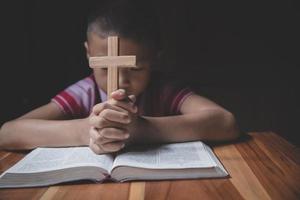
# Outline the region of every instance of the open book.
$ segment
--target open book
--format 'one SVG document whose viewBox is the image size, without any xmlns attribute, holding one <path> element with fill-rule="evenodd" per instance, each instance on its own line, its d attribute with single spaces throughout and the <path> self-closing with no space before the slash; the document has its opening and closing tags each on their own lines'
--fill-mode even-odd
<svg viewBox="0 0 300 200">
<path fill-rule="evenodd" d="M 176 143 L 125 151 L 115 156 L 107 154 L 103 155 L 96 155 L 87 147 L 53 148 L 38 148 L 34 150 L 0 176 L 0 188 L 29 187 L 54 185 L 54 184 L 79 180 L 91 180 L 101 182 L 105 180 L 109 180 L 122 182 L 132 180 L 151 180 L 174 179 L 189 179 L 219 177 L 226 177 L 228 174 L 216 157 L 210 147 L 199 141 L 195 142 Z"/>
</svg>

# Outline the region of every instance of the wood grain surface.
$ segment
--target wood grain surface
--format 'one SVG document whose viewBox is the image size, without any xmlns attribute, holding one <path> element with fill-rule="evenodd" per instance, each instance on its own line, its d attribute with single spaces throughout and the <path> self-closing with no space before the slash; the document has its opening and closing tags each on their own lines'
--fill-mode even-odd
<svg viewBox="0 0 300 200">
<path fill-rule="evenodd" d="M 87 182 L 78 182 L 47 187 L 34 188 L 8 189 L 0 189 L 0 199 L 28 199 L 32 200 L 37 199 L 47 200 L 53 199 L 57 200 L 90 199 L 128 200 L 153 199 L 157 200 L 164 199 L 237 199 L 282 199 L 286 200 L 295 199 L 300 199 L 300 151 L 299 147 L 294 146 L 273 132 L 254 132 L 248 134 L 236 143 L 219 145 L 212 146 L 214 151 L 231 176 L 229 178 L 213 179 L 149 181 L 142 182 L 116 183 L 109 182 L 98 184 Z M 3 172 L 14 164 L 24 156 L 27 152 L 14 152 L 0 151 L 0 172 Z"/>
</svg>

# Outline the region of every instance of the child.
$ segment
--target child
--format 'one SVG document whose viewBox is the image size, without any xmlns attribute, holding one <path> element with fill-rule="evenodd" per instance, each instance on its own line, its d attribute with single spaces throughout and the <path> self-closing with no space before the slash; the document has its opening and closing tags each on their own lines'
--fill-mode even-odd
<svg viewBox="0 0 300 200">
<path fill-rule="evenodd" d="M 107 100 L 106 90 L 107 86 L 107 69 L 93 69 L 92 75 L 72 85 L 54 97 L 51 102 L 32 111 L 12 121 L 6 123 L 1 127 L 0 136 L 0 148 L 11 149 L 29 149 L 41 147 L 79 146 L 88 145 L 97 154 L 116 152 L 120 150 L 125 146 L 140 143 L 154 143 L 179 142 L 197 140 L 214 141 L 231 140 L 237 138 L 239 133 L 233 115 L 222 107 L 207 99 L 192 92 L 189 88 L 176 86 L 159 81 L 154 72 L 154 67 L 159 55 L 159 37 L 156 19 L 145 10 L 126 3 L 115 3 L 109 7 L 103 8 L 90 17 L 87 30 L 87 39 L 85 46 L 88 58 L 92 56 L 107 56 L 107 36 L 116 35 L 120 38 L 119 55 L 137 55 L 137 68 L 120 68 L 119 73 L 119 89 L 111 94 L 112 100 Z"/>
</svg>

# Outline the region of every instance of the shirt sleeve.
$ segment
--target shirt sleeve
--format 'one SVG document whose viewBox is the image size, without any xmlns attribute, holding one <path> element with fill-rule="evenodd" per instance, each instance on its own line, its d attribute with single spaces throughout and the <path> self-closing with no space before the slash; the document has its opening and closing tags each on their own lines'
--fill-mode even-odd
<svg viewBox="0 0 300 200">
<path fill-rule="evenodd" d="M 86 77 L 88 78 L 83 79 L 68 87 L 64 90 L 59 93 L 54 97 L 50 101 L 53 102 L 58 105 L 59 108 L 67 115 L 71 118 L 80 118 L 88 116 L 92 108 L 95 103 L 96 89 L 95 85 L 96 85 L 91 77 Z"/>
<path fill-rule="evenodd" d="M 176 115 L 181 114 L 180 109 L 182 104 L 185 100 L 188 97 L 195 93 L 188 87 L 179 86 L 173 85 L 168 85 L 164 87 L 161 97 L 163 103 L 164 101 L 165 113 L 168 115 Z"/>
</svg>

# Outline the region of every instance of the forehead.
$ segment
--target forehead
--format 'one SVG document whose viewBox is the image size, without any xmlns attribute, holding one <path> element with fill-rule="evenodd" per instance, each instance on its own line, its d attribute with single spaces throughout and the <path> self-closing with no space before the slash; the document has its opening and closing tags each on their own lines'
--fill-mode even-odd
<svg viewBox="0 0 300 200">
<path fill-rule="evenodd" d="M 142 45 L 132 40 L 126 38 L 120 37 L 119 38 L 119 55 L 135 55 L 138 57 L 144 57 L 150 54 L 149 50 L 148 50 Z M 103 55 L 107 55 L 107 38 L 99 36 L 98 34 L 92 32 L 91 34 L 90 32 L 88 39 L 88 43 L 90 51 L 94 54 Z"/>
</svg>

